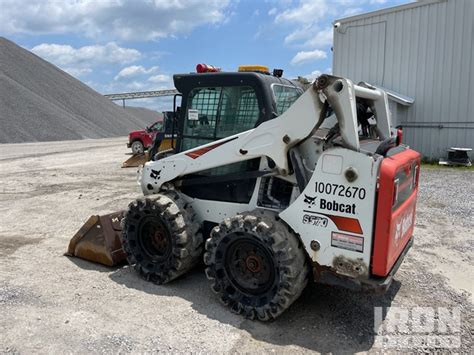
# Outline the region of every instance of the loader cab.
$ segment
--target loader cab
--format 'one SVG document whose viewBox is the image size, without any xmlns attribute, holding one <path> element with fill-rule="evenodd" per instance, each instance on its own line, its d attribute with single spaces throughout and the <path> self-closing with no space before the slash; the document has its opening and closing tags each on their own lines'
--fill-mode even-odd
<svg viewBox="0 0 474 355">
<path fill-rule="evenodd" d="M 182 95 L 182 100 L 178 120 L 178 133 L 179 138 L 177 146 L 179 152 L 183 151 L 257 127 L 261 123 L 276 117 L 283 113 L 303 92 L 300 85 L 292 81 L 266 74 L 250 72 L 205 73 L 174 75 L 174 85 Z"/>
<path fill-rule="evenodd" d="M 303 88 L 299 83 L 269 74 L 254 72 L 215 72 L 211 73 L 181 74 L 173 76 L 175 86 L 182 95 L 181 108 L 177 113 L 178 131 L 177 152 L 182 152 L 256 127 L 263 122 L 270 120 L 280 115 L 294 103 L 303 92 Z M 252 195 L 256 179 L 244 179 L 240 176 L 233 181 L 227 181 L 194 189 L 190 188 L 182 190 L 191 197 L 241 203 L 247 203 Z M 198 177 L 243 173 L 259 169 L 260 158 L 242 162 L 200 172 Z"/>
</svg>

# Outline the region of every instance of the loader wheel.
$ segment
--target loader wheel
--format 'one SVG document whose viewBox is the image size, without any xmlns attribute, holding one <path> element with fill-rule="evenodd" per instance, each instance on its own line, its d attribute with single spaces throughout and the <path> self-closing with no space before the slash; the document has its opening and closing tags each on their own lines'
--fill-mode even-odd
<svg viewBox="0 0 474 355">
<path fill-rule="evenodd" d="M 133 154 L 143 154 L 144 152 L 144 146 L 142 142 L 138 140 L 136 141 L 134 141 L 131 145 L 131 149 Z"/>
<path fill-rule="evenodd" d="M 210 281 L 212 290 L 218 295 L 219 299 L 235 313 L 241 314 L 247 318 L 266 321 L 275 319 L 298 298 L 307 284 L 309 272 L 309 266 L 305 252 L 297 236 L 283 221 L 278 219 L 276 214 L 266 211 L 254 211 L 237 215 L 224 221 L 212 230 L 211 236 L 206 242 L 204 259 L 206 266 L 206 276 Z"/>
<path fill-rule="evenodd" d="M 129 205 L 122 222 L 122 230 L 123 248 L 130 264 L 135 266 L 140 275 L 147 280 L 160 284 L 167 283 L 188 271 L 199 262 L 203 251 L 202 235 L 198 231 L 200 226 L 195 220 L 195 216 L 192 210 L 176 191 L 168 191 L 152 199 L 138 199 Z"/>
</svg>

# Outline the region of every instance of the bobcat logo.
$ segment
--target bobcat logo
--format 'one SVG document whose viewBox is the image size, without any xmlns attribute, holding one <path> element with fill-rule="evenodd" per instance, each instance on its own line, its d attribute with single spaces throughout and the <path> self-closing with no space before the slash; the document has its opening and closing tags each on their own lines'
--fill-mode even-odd
<svg viewBox="0 0 474 355">
<path fill-rule="evenodd" d="M 401 227 L 402 223 L 400 222 L 396 224 L 395 239 L 398 243 L 398 241 L 401 237 Z"/>
<path fill-rule="evenodd" d="M 394 238 L 397 244 L 401 238 L 406 234 L 412 225 L 413 223 L 413 213 L 414 213 L 413 209 L 414 208 L 410 209 L 408 213 L 403 216 L 397 223 L 395 229 L 395 233 Z"/>
<path fill-rule="evenodd" d="M 310 205 L 314 205 L 316 203 L 315 201 L 317 197 L 318 196 L 311 197 L 313 196 L 309 196 L 305 194 L 304 202 Z"/>
<path fill-rule="evenodd" d="M 150 175 L 151 178 L 157 180 L 155 179 L 160 179 L 160 176 L 161 170 L 157 171 L 152 169 Z"/>
</svg>

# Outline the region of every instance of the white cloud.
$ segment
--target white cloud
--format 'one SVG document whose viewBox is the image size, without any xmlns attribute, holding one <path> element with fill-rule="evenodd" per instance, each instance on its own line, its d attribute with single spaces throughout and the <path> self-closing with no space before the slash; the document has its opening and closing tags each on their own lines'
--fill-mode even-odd
<svg viewBox="0 0 474 355">
<path fill-rule="evenodd" d="M 276 8 L 272 8 L 268 11 L 268 15 L 271 16 L 275 15 L 277 13 L 277 9 Z"/>
<path fill-rule="evenodd" d="M 227 11 L 229 0 L 189 0 L 183 1 L 157 0 L 151 1 L 117 0 L 100 1 L 94 0 L 49 0 L 41 1 L 19 0 L 2 0 L 0 15 L 0 33 L 9 34 L 57 34 L 74 33 L 100 39 L 113 38 L 125 40 L 151 40 L 188 33 L 197 27 L 206 24 L 223 24 L 228 16 Z"/>
<path fill-rule="evenodd" d="M 304 75 L 305 78 L 311 82 L 313 81 L 323 73 L 319 70 L 315 70 L 308 74 Z"/>
<path fill-rule="evenodd" d="M 296 65 L 304 63 L 311 62 L 321 59 L 323 59 L 327 58 L 327 53 L 324 51 L 316 49 L 317 50 L 309 51 L 301 51 L 296 54 L 291 61 L 291 65 Z"/>
<path fill-rule="evenodd" d="M 309 25 L 310 26 L 305 26 L 292 32 L 286 36 L 284 42 L 287 44 L 298 43 L 305 48 L 309 47 L 314 48 L 323 48 L 327 46 L 332 44 L 333 38 L 333 28 L 329 27 L 319 31 L 318 27 Z"/>
<path fill-rule="evenodd" d="M 116 75 L 112 81 L 106 83 L 102 83 L 93 81 L 87 81 L 86 83 L 102 94 L 129 92 L 158 90 L 169 89 L 174 88 L 173 78 L 169 75 L 163 73 L 159 73 L 159 66 L 153 66 L 149 68 L 139 65 L 133 65 L 124 68 Z"/>
<path fill-rule="evenodd" d="M 123 68 L 114 78 L 114 82 L 101 87 L 102 91 L 111 92 L 140 91 L 168 89 L 175 87 L 171 76 L 159 72 L 159 66 L 153 66 L 149 68 L 146 68 L 140 65 L 133 65 Z"/>
<path fill-rule="evenodd" d="M 169 76 L 163 75 L 162 79 L 169 79 L 167 80 L 157 81 L 149 80 L 146 77 L 142 78 L 136 78 L 128 80 L 119 80 L 117 81 L 113 80 L 106 83 L 102 83 L 90 80 L 85 83 L 95 90 L 102 94 L 120 93 L 129 92 L 146 91 L 159 90 L 170 89 L 174 88 L 174 84 L 172 78 Z"/>
<path fill-rule="evenodd" d="M 159 68 L 157 67 L 159 66 L 154 66 L 148 69 L 140 65 L 133 65 L 123 68 L 114 78 L 114 80 L 121 80 L 119 79 L 134 77 L 145 74 L 152 74 L 157 72 Z"/>
<path fill-rule="evenodd" d="M 79 76 L 91 73 L 93 67 L 105 64 L 127 64 L 135 61 L 141 58 L 141 54 L 138 50 L 120 47 L 115 42 L 111 42 L 104 45 L 94 45 L 75 48 L 69 45 L 55 44 L 44 43 L 31 48 L 32 52 L 48 61 L 53 63 L 74 76 Z"/>
<path fill-rule="evenodd" d="M 323 58 L 321 50 L 328 51 L 333 42 L 333 29 L 331 23 L 332 20 L 343 17 L 366 11 L 371 11 L 381 7 L 385 0 L 300 0 L 289 3 L 276 5 L 267 14 L 274 18 L 274 24 L 280 27 L 280 31 L 287 31 L 288 34 L 285 36 L 284 43 L 305 51 L 297 53 L 291 62 L 293 64 L 297 64 Z"/>
<path fill-rule="evenodd" d="M 356 15 L 364 12 L 364 9 L 359 7 L 351 7 L 346 10 L 339 16 L 337 17 L 348 17 Z"/>
<path fill-rule="evenodd" d="M 316 34 L 308 39 L 307 40 L 304 45 L 307 46 L 311 46 L 315 48 L 320 48 L 331 45 L 333 42 L 333 30 L 332 26 L 317 32 Z"/>
<path fill-rule="evenodd" d="M 135 49 L 125 48 L 118 46 L 115 42 L 111 42 L 104 45 L 98 45 L 84 46 L 79 48 L 75 48 L 69 45 L 51 44 L 43 43 L 32 48 L 31 51 L 38 55 L 59 65 L 65 65 L 81 63 L 104 64 L 113 63 L 126 64 L 137 60 L 141 57 L 141 53 Z"/>
<path fill-rule="evenodd" d="M 299 4 L 295 7 L 291 9 L 288 9 L 279 14 L 275 18 L 275 22 L 278 23 L 288 22 L 293 23 L 297 23 L 310 24 L 321 19 L 325 16 L 328 11 L 328 5 L 326 0 L 301 0 Z"/>
<path fill-rule="evenodd" d="M 171 78 L 169 75 L 159 74 L 157 75 L 155 75 L 148 78 L 148 81 L 155 83 L 167 83 L 171 82 Z"/>
<path fill-rule="evenodd" d="M 332 71 L 331 68 L 327 68 L 323 71 L 319 70 L 314 70 L 309 74 L 304 75 L 304 77 L 310 81 L 312 81 L 316 79 L 318 77 L 323 74 L 331 74 Z"/>
</svg>

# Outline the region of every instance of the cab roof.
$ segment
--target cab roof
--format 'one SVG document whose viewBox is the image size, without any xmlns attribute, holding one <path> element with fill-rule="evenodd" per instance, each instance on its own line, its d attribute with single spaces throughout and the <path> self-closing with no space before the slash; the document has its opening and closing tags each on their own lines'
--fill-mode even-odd
<svg viewBox="0 0 474 355">
<path fill-rule="evenodd" d="M 191 89 L 196 87 L 215 86 L 239 86 L 243 85 L 260 86 L 266 88 L 270 88 L 272 84 L 277 84 L 296 87 L 303 89 L 302 85 L 298 81 L 294 81 L 284 78 L 276 77 L 272 75 L 255 72 L 215 72 L 211 73 L 200 73 L 180 74 L 176 74 L 173 76 L 175 88 L 182 93 L 187 92 Z"/>
</svg>

